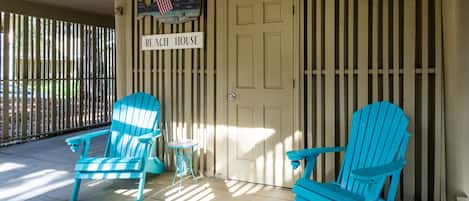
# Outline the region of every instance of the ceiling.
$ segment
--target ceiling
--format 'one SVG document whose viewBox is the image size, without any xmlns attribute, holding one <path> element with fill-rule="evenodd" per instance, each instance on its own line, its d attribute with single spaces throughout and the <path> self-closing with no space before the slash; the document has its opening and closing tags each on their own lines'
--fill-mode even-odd
<svg viewBox="0 0 469 201">
<path fill-rule="evenodd" d="M 26 0 L 26 1 L 38 3 L 46 5 L 54 5 L 54 6 L 67 8 L 88 12 L 90 12 L 103 15 L 112 16 L 114 15 L 114 0 Z"/>
</svg>

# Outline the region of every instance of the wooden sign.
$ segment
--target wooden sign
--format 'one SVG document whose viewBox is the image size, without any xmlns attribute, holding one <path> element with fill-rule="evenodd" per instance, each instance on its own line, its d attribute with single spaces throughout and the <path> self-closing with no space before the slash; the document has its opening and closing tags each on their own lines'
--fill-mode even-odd
<svg viewBox="0 0 469 201">
<path fill-rule="evenodd" d="M 151 35 L 142 36 L 142 51 L 155 50 L 183 49 L 189 49 L 204 48 L 204 32 L 192 32 L 190 33 L 167 34 Z"/>
<path fill-rule="evenodd" d="M 168 12 L 162 17 L 160 13 L 158 7 L 155 2 L 155 0 L 138 0 L 138 17 L 145 16 L 154 16 L 158 17 L 159 21 L 163 23 L 181 23 L 186 22 L 192 20 L 196 20 L 200 15 L 201 8 L 201 4 L 200 0 L 172 0 L 173 7 L 174 9 Z"/>
</svg>

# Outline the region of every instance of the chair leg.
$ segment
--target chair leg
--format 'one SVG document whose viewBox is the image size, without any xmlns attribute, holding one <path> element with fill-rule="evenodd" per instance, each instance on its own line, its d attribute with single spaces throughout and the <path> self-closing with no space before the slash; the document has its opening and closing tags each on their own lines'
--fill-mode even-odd
<svg viewBox="0 0 469 201">
<path fill-rule="evenodd" d="M 75 178 L 75 180 L 72 191 L 70 201 L 76 201 L 78 197 L 78 193 L 80 188 L 81 180 L 82 179 Z"/>
<path fill-rule="evenodd" d="M 145 182 L 146 177 L 146 173 L 143 173 L 142 177 L 140 178 L 138 190 L 138 194 L 137 201 L 142 201 L 143 199 L 143 194 Z"/>
</svg>

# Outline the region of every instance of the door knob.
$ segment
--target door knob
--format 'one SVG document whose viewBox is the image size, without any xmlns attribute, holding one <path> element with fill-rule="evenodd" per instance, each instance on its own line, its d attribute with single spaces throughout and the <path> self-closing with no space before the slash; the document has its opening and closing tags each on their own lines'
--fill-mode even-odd
<svg viewBox="0 0 469 201">
<path fill-rule="evenodd" d="M 237 93 L 233 91 L 228 94 L 228 99 L 229 101 L 233 101 L 236 100 L 237 96 Z"/>
</svg>

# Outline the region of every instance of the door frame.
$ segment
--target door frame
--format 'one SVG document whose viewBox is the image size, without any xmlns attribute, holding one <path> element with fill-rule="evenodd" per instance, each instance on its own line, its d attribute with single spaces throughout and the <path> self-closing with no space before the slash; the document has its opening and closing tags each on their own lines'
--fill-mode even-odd
<svg viewBox="0 0 469 201">
<path fill-rule="evenodd" d="M 215 176 L 226 180 L 229 176 L 229 155 L 228 116 L 228 101 L 227 97 L 228 93 L 228 34 L 228 8 L 228 0 L 217 0 L 216 5 L 216 27 L 218 35 L 216 37 L 217 42 L 215 47 L 219 53 L 216 57 L 217 73 L 216 83 L 217 87 L 217 95 L 216 99 L 217 103 L 216 131 L 215 154 Z M 303 148 L 304 137 L 302 127 L 303 121 L 301 117 L 302 112 L 301 99 L 300 95 L 303 88 L 303 76 L 301 75 L 300 62 L 302 57 L 301 44 L 300 20 L 303 13 L 302 8 L 300 4 L 300 0 L 291 0 L 293 4 L 291 9 L 294 13 L 293 18 L 293 32 L 292 36 L 293 46 L 293 77 L 294 81 L 293 98 L 293 127 L 294 131 L 292 148 L 296 149 Z M 296 170 L 295 179 L 299 176 Z"/>
</svg>

